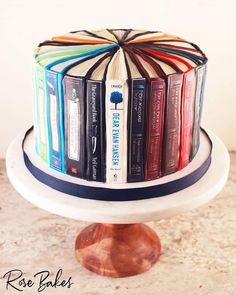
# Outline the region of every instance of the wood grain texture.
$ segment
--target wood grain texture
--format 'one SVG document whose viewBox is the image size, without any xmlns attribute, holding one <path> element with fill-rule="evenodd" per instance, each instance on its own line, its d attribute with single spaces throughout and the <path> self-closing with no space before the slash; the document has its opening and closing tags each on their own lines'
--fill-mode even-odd
<svg viewBox="0 0 236 295">
<path fill-rule="evenodd" d="M 161 249 L 160 239 L 153 230 L 146 225 L 142 224 L 136 224 L 122 225 L 94 223 L 84 229 L 77 238 L 75 247 L 77 258 L 84 267 L 98 274 L 113 277 L 123 277 L 130 276 L 147 271 L 158 259 L 160 255 Z"/>
</svg>

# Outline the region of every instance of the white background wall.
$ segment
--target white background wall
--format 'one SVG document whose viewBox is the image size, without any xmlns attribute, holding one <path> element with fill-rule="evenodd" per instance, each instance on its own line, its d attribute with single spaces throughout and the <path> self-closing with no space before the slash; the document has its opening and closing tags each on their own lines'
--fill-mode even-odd
<svg viewBox="0 0 236 295">
<path fill-rule="evenodd" d="M 83 0 L 42 0 L 38 1 L 28 0 L 0 0 L 0 157 L 4 156 L 9 143 L 18 133 L 32 124 L 32 98 L 31 65 L 33 49 L 38 43 L 54 35 L 80 29 L 87 29 L 108 27 L 109 28 L 133 28 L 156 29 L 183 37 L 199 45 L 207 55 L 209 59 L 209 63 L 205 97 L 205 105 L 203 119 L 203 126 L 212 130 L 221 137 L 230 150 L 236 150 L 236 60 L 235 56 L 236 50 L 236 18 L 235 13 L 236 9 L 235 0 L 226 0 L 222 1 L 214 0 L 158 0 L 154 1 L 148 0 L 139 1 L 129 0 L 108 1 L 102 0 L 93 1 Z"/>
</svg>

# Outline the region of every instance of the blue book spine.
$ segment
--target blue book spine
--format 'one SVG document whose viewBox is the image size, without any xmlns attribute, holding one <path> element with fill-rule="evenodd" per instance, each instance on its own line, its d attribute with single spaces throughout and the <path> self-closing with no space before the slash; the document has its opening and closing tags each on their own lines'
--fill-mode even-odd
<svg viewBox="0 0 236 295">
<path fill-rule="evenodd" d="M 63 111 L 63 92 L 61 79 L 56 72 L 52 71 L 53 70 L 45 69 L 46 91 L 46 98 L 47 118 L 49 123 L 48 126 L 49 151 L 49 162 L 51 167 L 62 172 L 65 172 L 64 163 L 64 134 Z"/>
<path fill-rule="evenodd" d="M 145 120 L 146 98 L 146 80 L 143 78 L 139 79 L 132 79 L 130 85 L 130 96 L 129 111 L 130 115 L 129 128 L 128 135 L 129 133 L 128 148 L 128 171 L 127 178 L 128 182 L 143 181 L 144 179 L 144 157 L 145 135 Z"/>
</svg>

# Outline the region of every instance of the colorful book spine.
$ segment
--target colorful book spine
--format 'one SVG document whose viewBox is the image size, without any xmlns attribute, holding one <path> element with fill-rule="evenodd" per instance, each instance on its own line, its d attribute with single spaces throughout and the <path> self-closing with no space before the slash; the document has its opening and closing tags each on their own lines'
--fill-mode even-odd
<svg viewBox="0 0 236 295">
<path fill-rule="evenodd" d="M 46 105 L 45 84 L 44 69 L 40 64 L 36 63 L 35 62 L 34 69 L 34 89 L 35 93 L 34 98 L 35 98 L 34 103 L 34 129 L 36 141 L 36 150 L 40 157 L 47 163 L 49 162 L 49 148 L 47 128 L 48 123 L 47 120 L 46 109 Z"/>
<path fill-rule="evenodd" d="M 85 103 L 84 99 L 85 89 L 85 82 L 84 78 L 75 77 L 69 76 L 65 76 L 63 80 L 64 102 L 64 115 L 65 137 L 65 167 L 66 173 L 75 176 L 82 178 L 86 178 L 85 167 L 86 160 L 85 157 L 85 144 L 86 146 L 85 137 Z"/>
<path fill-rule="evenodd" d="M 64 172 L 64 147 L 63 124 L 63 110 L 61 104 L 62 99 L 59 95 L 57 73 L 48 69 L 45 70 L 47 104 L 46 103 L 47 112 L 48 128 L 49 150 L 49 162 L 51 167 L 60 171 Z"/>
<path fill-rule="evenodd" d="M 172 74 L 168 76 L 167 84 L 168 84 L 167 88 L 167 92 L 165 110 L 164 136 L 162 159 L 162 166 L 163 174 L 165 175 L 176 172 L 178 170 L 179 156 L 179 148 L 180 126 L 180 113 L 181 93 L 183 74 Z"/>
<path fill-rule="evenodd" d="M 39 121 L 38 104 L 38 88 L 36 80 L 37 79 L 36 74 L 36 62 L 34 62 L 33 65 L 33 88 L 34 92 L 33 99 L 33 120 L 34 132 L 35 148 L 37 154 L 40 155 L 39 147 L 40 141 Z"/>
<path fill-rule="evenodd" d="M 107 80 L 106 83 L 106 179 L 108 183 L 122 183 L 127 181 L 127 106 L 128 108 L 127 99 L 127 86 L 125 81 L 117 80 Z"/>
<path fill-rule="evenodd" d="M 204 89 L 206 72 L 206 64 L 196 68 L 196 86 L 195 93 L 194 112 L 193 129 L 192 138 L 192 142 L 191 159 L 193 159 L 197 152 L 200 144 L 200 127 L 202 111 L 204 93 Z"/>
<path fill-rule="evenodd" d="M 146 149 L 145 177 L 145 180 L 151 180 L 159 178 L 161 175 L 161 158 L 163 138 L 164 115 L 165 97 L 166 91 L 165 80 L 158 78 L 154 78 L 150 80 L 149 93 L 149 98 L 147 112 Z"/>
<path fill-rule="evenodd" d="M 188 165 L 190 160 L 191 147 L 192 143 L 192 139 L 193 117 L 194 104 L 195 92 L 195 87 L 196 83 L 195 76 L 195 70 L 193 69 L 184 74 L 183 81 L 182 93 L 181 108 L 181 119 L 180 142 L 180 149 L 179 166 L 178 170 L 182 169 Z"/>
<path fill-rule="evenodd" d="M 104 106 L 105 102 L 105 85 L 103 81 L 87 80 L 86 86 L 86 105 L 87 103 L 86 112 L 86 135 L 87 157 L 87 180 L 105 182 L 105 118 Z"/>
<path fill-rule="evenodd" d="M 201 123 L 203 111 L 204 96 L 205 86 L 206 79 L 207 69 L 207 64 L 204 64 L 203 82 L 202 83 L 201 88 L 200 103 L 200 109 L 199 122 L 199 126 L 201 126 Z"/>
<path fill-rule="evenodd" d="M 139 79 L 131 79 L 130 88 L 131 86 L 130 99 L 130 103 L 129 110 L 130 118 L 128 130 L 129 141 L 128 142 L 128 165 L 127 180 L 128 182 L 143 181 L 144 179 L 144 159 L 145 137 L 145 117 L 146 95 L 146 78 L 141 78 Z"/>
</svg>

